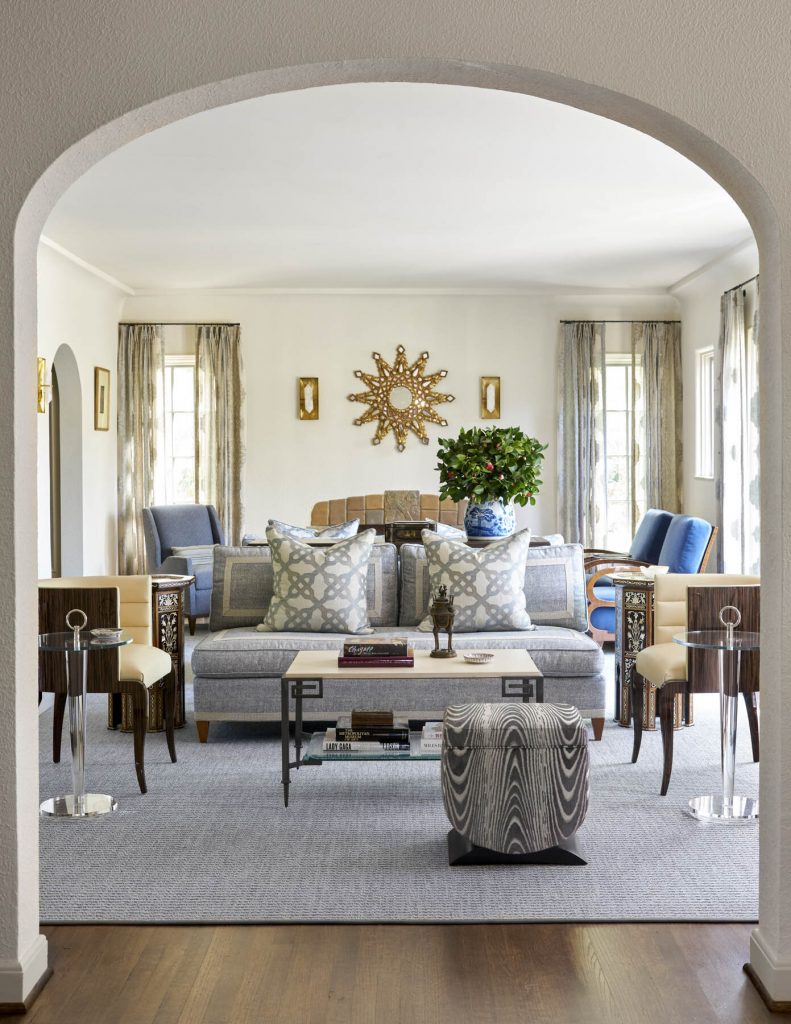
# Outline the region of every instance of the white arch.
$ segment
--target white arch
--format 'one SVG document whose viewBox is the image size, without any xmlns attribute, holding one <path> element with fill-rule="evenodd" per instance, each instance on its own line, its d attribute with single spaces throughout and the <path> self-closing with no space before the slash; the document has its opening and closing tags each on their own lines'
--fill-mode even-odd
<svg viewBox="0 0 791 1024">
<path fill-rule="evenodd" d="M 761 261 L 762 317 L 761 391 L 763 424 L 782 422 L 780 319 L 780 236 L 778 219 L 763 186 L 731 152 L 677 116 L 632 97 L 558 74 L 492 63 L 422 60 L 360 60 L 316 64 L 267 70 L 232 78 L 162 98 L 111 121 L 70 147 L 42 173 L 19 211 L 15 235 L 15 352 L 17 364 L 34 352 L 36 333 L 36 247 L 44 222 L 63 191 L 99 159 L 142 134 L 192 114 L 243 99 L 289 90 L 354 82 L 407 81 L 473 86 L 525 93 L 574 106 L 629 125 L 669 145 L 703 168 L 729 192 L 748 218 L 758 242 Z M 765 532 L 763 540 L 764 587 L 764 693 L 761 852 L 761 925 L 753 944 L 753 961 L 767 984 L 776 961 L 766 951 L 791 950 L 791 935 L 784 932 L 783 904 L 774 897 L 780 871 L 782 789 L 771 780 L 773 761 L 780 769 L 783 708 L 779 687 L 783 614 L 781 536 Z M 16 801 L 9 804 L 10 816 L 16 819 L 20 838 L 12 855 L 37 862 L 37 820 L 29 807 L 35 805 L 37 772 L 34 724 L 21 713 L 16 724 L 16 749 L 26 751 L 22 765 L 12 759 L 7 767 L 17 782 Z M 37 873 L 17 863 L 18 888 L 4 893 L 0 877 L 0 901 L 15 908 L 12 943 L 4 942 L 0 924 L 0 960 L 12 944 L 19 951 L 37 927 Z M 781 521 L 782 445 L 762 445 L 762 506 L 767 522 Z M 17 617 L 15 636 L 17 688 L 34 693 L 33 629 Z M 34 557 L 15 553 L 19 581 L 16 604 L 31 608 L 35 575 Z M 34 447 L 33 413 L 28 417 L 16 412 L 16 446 Z M 22 485 L 16 498 L 16 516 L 35 516 L 33 488 Z M 41 941 L 27 981 L 41 969 Z M 27 374 L 16 365 L 15 384 L 18 389 L 27 382 Z M 0 752 L 0 771 L 6 767 Z"/>
</svg>

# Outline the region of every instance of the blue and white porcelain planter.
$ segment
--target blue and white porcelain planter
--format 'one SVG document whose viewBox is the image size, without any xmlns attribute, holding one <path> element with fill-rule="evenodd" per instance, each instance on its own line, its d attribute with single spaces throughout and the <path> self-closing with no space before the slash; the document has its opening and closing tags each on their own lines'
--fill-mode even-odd
<svg viewBox="0 0 791 1024">
<path fill-rule="evenodd" d="M 515 510 L 512 502 L 504 504 L 501 498 L 481 503 L 470 502 L 465 513 L 464 524 L 468 537 L 479 538 L 494 538 L 510 536 L 515 531 Z"/>
</svg>

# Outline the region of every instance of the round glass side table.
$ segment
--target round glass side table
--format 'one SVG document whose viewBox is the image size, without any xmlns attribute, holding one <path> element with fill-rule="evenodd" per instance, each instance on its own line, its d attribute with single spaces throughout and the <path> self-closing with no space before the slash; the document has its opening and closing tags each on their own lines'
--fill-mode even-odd
<svg viewBox="0 0 791 1024">
<path fill-rule="evenodd" d="M 758 799 L 734 794 L 738 702 L 742 653 L 760 649 L 760 633 L 723 629 L 691 631 L 680 633 L 673 637 L 673 642 L 692 648 L 699 648 L 717 652 L 720 697 L 722 789 L 721 793 L 697 797 L 689 800 L 689 815 L 701 820 L 722 822 L 758 820 L 759 804 Z"/>
<path fill-rule="evenodd" d="M 85 792 L 85 766 L 86 732 L 85 700 L 87 688 L 87 675 L 88 657 L 92 652 L 122 647 L 133 642 L 133 638 L 123 631 L 111 638 L 95 638 L 89 631 L 69 632 L 40 634 L 38 638 L 39 651 L 62 652 L 65 656 L 72 764 L 72 793 L 48 799 L 41 803 L 40 812 L 42 816 L 81 818 L 96 816 L 112 812 L 117 808 L 117 802 L 112 796 Z"/>
</svg>

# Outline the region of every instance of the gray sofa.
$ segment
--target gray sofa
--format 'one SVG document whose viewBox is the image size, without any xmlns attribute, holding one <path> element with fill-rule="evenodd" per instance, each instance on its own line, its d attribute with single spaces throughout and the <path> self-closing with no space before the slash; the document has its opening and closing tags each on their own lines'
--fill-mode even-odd
<svg viewBox="0 0 791 1024">
<path fill-rule="evenodd" d="M 205 743 L 211 721 L 274 721 L 280 719 L 280 677 L 300 650 L 339 650 L 345 634 L 258 632 L 255 627 L 265 616 L 272 591 L 271 553 L 268 547 L 215 548 L 210 631 L 193 651 L 195 717 L 200 738 Z M 528 650 L 545 679 L 544 701 L 570 703 L 593 722 L 595 736 L 600 739 L 605 713 L 605 685 L 602 650 L 586 633 L 587 615 L 582 547 L 574 544 L 530 548 L 525 577 L 526 606 L 536 628 L 532 630 L 454 634 L 455 649 L 519 648 Z M 400 680 L 383 692 L 381 683 L 357 680 L 329 685 L 323 699 L 305 704 L 305 719 L 327 720 L 356 706 L 389 707 L 414 719 L 439 719 L 447 705 L 476 701 L 497 702 L 503 700 L 500 680 L 466 680 L 450 678 L 446 681 Z M 402 545 L 399 553 L 392 544 L 374 546 L 368 573 L 368 607 L 371 624 L 378 634 L 408 634 L 416 650 L 433 647 L 433 634 L 417 630 L 430 601 L 426 554 L 422 545 Z"/>
</svg>

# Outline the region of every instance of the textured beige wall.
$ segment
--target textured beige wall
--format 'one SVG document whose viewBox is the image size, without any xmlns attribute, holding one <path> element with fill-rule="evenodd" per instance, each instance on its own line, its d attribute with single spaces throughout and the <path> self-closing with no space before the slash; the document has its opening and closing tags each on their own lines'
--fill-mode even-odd
<svg viewBox="0 0 791 1024">
<path fill-rule="evenodd" d="M 31 0 L 3 5 L 0 38 L 3 91 L 0 120 L 4 164 L 0 202 L 0 423 L 4 456 L 0 469 L 0 619 L 5 626 L 0 665 L 0 814 L 5 825 L 0 842 L 0 996 L 30 985 L 43 947 L 37 938 L 35 636 L 35 320 L 36 238 L 47 212 L 64 187 L 96 159 L 144 131 L 199 109 L 268 91 L 339 81 L 409 79 L 509 88 L 573 103 L 647 131 L 678 149 L 712 173 L 746 210 L 761 248 L 763 320 L 762 409 L 765 444 L 763 453 L 764 565 L 764 647 L 761 923 L 751 956 L 776 998 L 791 999 L 791 809 L 791 748 L 782 742 L 789 701 L 780 666 L 789 662 L 791 629 L 791 546 L 783 509 L 790 507 L 791 453 L 785 409 L 791 407 L 791 368 L 781 344 L 781 326 L 791 332 L 791 305 L 782 286 L 791 274 L 791 136 L 786 129 L 791 103 L 789 16 L 784 0 L 755 0 L 748 6 L 727 0 L 631 0 L 503 0 L 485 5 L 476 0 L 323 0 L 238 0 L 232 5 L 199 0 Z"/>
</svg>

